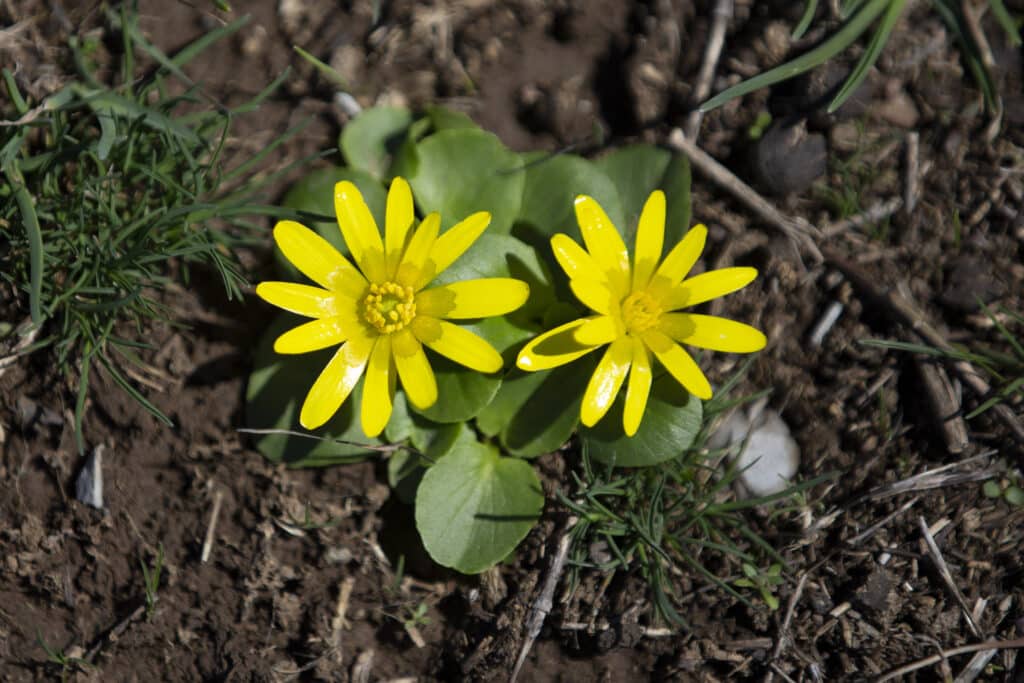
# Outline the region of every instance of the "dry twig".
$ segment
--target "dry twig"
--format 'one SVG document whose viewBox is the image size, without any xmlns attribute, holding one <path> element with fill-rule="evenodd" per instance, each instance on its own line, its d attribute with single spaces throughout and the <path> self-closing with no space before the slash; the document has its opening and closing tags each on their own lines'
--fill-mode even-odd
<svg viewBox="0 0 1024 683">
<path fill-rule="evenodd" d="M 724 44 L 724 38 L 728 22 L 733 16 L 734 4 L 733 0 L 717 0 L 712 13 L 712 24 L 702 63 L 692 95 L 692 103 L 696 108 L 710 93 L 713 78 Z M 698 137 L 703 114 L 699 109 L 694 109 L 689 115 L 686 122 L 685 133 L 687 138 L 696 141 Z"/>
<path fill-rule="evenodd" d="M 1024 637 L 1011 640 L 990 641 L 953 648 L 908 664 L 891 671 L 881 677 L 876 681 L 879 683 L 900 678 L 909 673 L 959 655 L 988 650 L 1024 648 Z"/>
<path fill-rule="evenodd" d="M 527 630 L 524 641 L 510 678 L 510 683 L 515 683 L 519 673 L 536 639 L 539 635 L 545 619 L 553 607 L 553 597 L 559 580 L 563 572 L 571 542 L 571 531 L 577 521 L 577 517 L 570 517 L 566 524 L 542 585 L 541 592 L 531 608 L 527 622 Z"/>
<path fill-rule="evenodd" d="M 982 638 L 984 635 L 974 619 L 962 593 L 956 584 L 945 560 L 935 541 L 927 523 L 924 518 L 919 516 L 919 524 L 930 556 L 947 588 L 962 609 L 966 621 L 973 635 L 977 638 Z"/>
<path fill-rule="evenodd" d="M 223 491 L 218 489 L 215 494 L 210 518 L 202 548 L 200 559 L 201 563 L 206 563 L 210 555 L 214 539 L 215 532 L 223 497 Z"/>
<path fill-rule="evenodd" d="M 716 160 L 701 149 L 680 130 L 676 128 L 669 134 L 668 145 L 675 150 L 686 154 L 692 163 L 713 182 L 729 192 L 767 223 L 780 231 L 800 248 L 797 250 L 808 254 L 817 262 L 823 261 L 823 255 L 813 240 L 820 232 L 804 219 L 788 217 L 753 189 Z"/>
</svg>

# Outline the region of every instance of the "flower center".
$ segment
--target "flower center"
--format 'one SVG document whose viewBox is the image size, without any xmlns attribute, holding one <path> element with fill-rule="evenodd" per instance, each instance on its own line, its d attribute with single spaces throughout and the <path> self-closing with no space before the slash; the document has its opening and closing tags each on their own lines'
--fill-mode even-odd
<svg viewBox="0 0 1024 683">
<path fill-rule="evenodd" d="M 627 332 L 631 334 L 640 334 L 656 325 L 662 313 L 662 309 L 654 299 L 645 292 L 634 292 L 624 299 L 621 306 L 622 316 Z"/>
<path fill-rule="evenodd" d="M 368 292 L 363 300 L 363 316 L 365 320 L 382 334 L 389 334 L 401 330 L 415 318 L 416 310 L 413 287 L 409 286 L 402 286 L 393 282 L 386 282 L 382 284 L 371 284 Z"/>
</svg>

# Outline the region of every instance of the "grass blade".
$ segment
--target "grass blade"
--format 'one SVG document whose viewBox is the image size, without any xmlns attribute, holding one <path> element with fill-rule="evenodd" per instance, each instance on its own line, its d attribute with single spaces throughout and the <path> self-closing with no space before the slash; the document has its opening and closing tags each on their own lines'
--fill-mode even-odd
<svg viewBox="0 0 1024 683">
<path fill-rule="evenodd" d="M 334 69 L 297 45 L 292 46 L 298 54 L 315 67 L 323 76 L 343 90 L 349 91 L 349 88 L 344 78 Z"/>
<path fill-rule="evenodd" d="M 33 200 L 18 171 L 6 169 L 5 174 L 13 187 L 16 200 L 29 244 L 30 252 L 30 313 L 33 323 L 37 325 L 41 324 L 43 320 L 42 308 L 43 248 L 42 236 Z"/>
<path fill-rule="evenodd" d="M 889 4 L 890 0 L 871 0 L 838 31 L 819 46 L 797 58 L 729 88 L 701 105 L 698 111 L 707 112 L 735 98 L 793 77 L 818 66 L 843 51 L 856 40 Z"/>
<path fill-rule="evenodd" d="M 817 8 L 818 0 L 807 0 L 804 12 L 798 24 L 792 34 L 792 40 L 799 40 L 806 32 L 810 25 L 815 15 Z"/>
<path fill-rule="evenodd" d="M 236 32 L 251 20 L 251 15 L 247 14 L 231 22 L 200 37 L 178 52 L 170 61 L 178 67 L 182 67 L 201 53 L 212 44 Z"/>
<path fill-rule="evenodd" d="M 854 69 L 839 92 L 828 107 L 827 112 L 832 113 L 840 107 L 856 90 L 863 81 L 883 50 L 906 4 L 906 0 L 893 0 L 889 6 L 882 21 L 871 42 Z"/>
<path fill-rule="evenodd" d="M 989 4 L 995 17 L 1008 36 L 1013 47 L 1020 47 L 1022 44 L 1021 36 L 1015 21 L 1008 11 L 1002 0 L 989 0 Z"/>
</svg>

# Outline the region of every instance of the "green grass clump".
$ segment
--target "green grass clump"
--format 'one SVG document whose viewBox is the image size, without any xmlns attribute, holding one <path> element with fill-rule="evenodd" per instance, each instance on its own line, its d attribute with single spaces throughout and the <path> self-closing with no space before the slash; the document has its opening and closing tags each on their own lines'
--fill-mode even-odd
<svg viewBox="0 0 1024 683">
<path fill-rule="evenodd" d="M 715 417 L 765 394 L 730 400 L 729 393 L 746 370 L 739 371 L 705 406 L 705 428 L 690 449 L 656 467 L 631 469 L 602 467 L 591 461 L 584 448 L 581 471 L 573 474 L 572 491 L 559 493 L 559 501 L 579 518 L 570 532 L 570 580 L 575 584 L 582 570 L 596 570 L 607 574 L 639 570 L 647 583 L 658 615 L 671 625 L 686 627 L 686 621 L 676 608 L 680 593 L 674 586 L 679 577 L 697 575 L 750 607 L 752 603 L 737 587 L 753 590 L 774 610 L 778 605 L 772 589 L 783 581 L 784 559 L 747 519 L 747 513 L 755 507 L 781 500 L 803 500 L 802 493 L 829 477 L 820 477 L 796 484 L 786 491 L 765 498 L 735 499 L 731 487 L 741 472 L 728 464 L 727 452 L 706 448 L 711 426 L 718 422 Z M 770 565 L 763 575 L 756 567 Z M 594 548 L 607 549 L 601 553 L 593 553 Z"/>
<path fill-rule="evenodd" d="M 0 128 L 0 283 L 18 293 L 17 318 L 30 317 L 36 338 L 32 351 L 45 347 L 54 354 L 58 370 L 77 387 L 75 434 L 82 449 L 81 423 L 92 374 L 100 369 L 154 415 L 171 423 L 132 383 L 130 365 L 142 366 L 138 352 L 146 347 L 146 333 L 156 321 L 173 321 L 162 291 L 173 282 L 188 286 L 191 269 L 198 265 L 216 271 L 229 298 L 239 297 L 244 280 L 234 250 L 257 233 L 251 217 L 280 211 L 256 203 L 257 192 L 273 175 L 252 183 L 253 174 L 268 153 L 293 132 L 285 133 L 260 153 L 228 170 L 222 153 L 234 118 L 257 108 L 285 77 L 280 78 L 244 106 L 230 109 L 216 103 L 185 75 L 182 68 L 212 43 L 237 31 L 249 20 L 246 16 L 203 36 L 171 58 L 149 43 L 137 26 L 137 9 L 132 3 L 107 12 L 107 33 L 122 39 L 118 82 L 106 86 L 98 76 L 99 41 L 70 37 L 67 47 L 77 73 L 63 88 L 39 102 L 25 101 L 10 71 L 1 71 L 10 105 L 0 105 L 2 117 L 14 123 Z M 137 57 L 151 66 L 139 70 Z"/>
</svg>

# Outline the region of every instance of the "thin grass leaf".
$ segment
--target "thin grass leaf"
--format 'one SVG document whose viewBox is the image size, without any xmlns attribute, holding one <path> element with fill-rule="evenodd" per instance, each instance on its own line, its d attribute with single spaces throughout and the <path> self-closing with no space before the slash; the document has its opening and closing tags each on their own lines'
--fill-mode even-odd
<svg viewBox="0 0 1024 683">
<path fill-rule="evenodd" d="M 349 88 L 343 76 L 334 69 L 297 45 L 293 45 L 293 49 L 304 59 L 317 69 L 323 76 L 343 90 L 348 92 Z"/>
<path fill-rule="evenodd" d="M 1011 347 L 1021 361 L 1024 361 L 1024 346 L 1018 341 L 1016 337 L 998 318 L 987 305 L 981 305 L 983 311 L 996 328 L 1000 335 Z"/>
<path fill-rule="evenodd" d="M 101 365 L 111 376 L 116 383 L 137 402 L 142 406 L 156 418 L 168 426 L 173 426 L 173 421 L 162 412 L 143 395 L 120 373 L 109 358 L 102 354 L 99 354 L 99 360 Z"/>
<path fill-rule="evenodd" d="M 1023 44 L 1017 24 L 1005 6 L 1003 0 L 988 0 L 990 6 L 997 21 L 1007 34 L 1013 47 L 1019 47 Z"/>
<path fill-rule="evenodd" d="M 1024 385 L 1024 376 L 1017 378 L 1004 387 L 995 395 L 985 401 L 972 411 L 965 416 L 965 419 L 972 419 L 986 412 L 993 407 L 1004 402 L 1009 398 L 1021 390 Z"/>
<path fill-rule="evenodd" d="M 253 168 L 259 164 L 276 149 L 288 140 L 302 131 L 312 123 L 312 119 L 308 118 L 289 129 L 245 162 L 236 167 L 226 174 L 221 179 L 223 183 L 229 183 L 242 175 L 247 173 Z"/>
<path fill-rule="evenodd" d="M 874 35 L 867 49 L 863 54 L 852 72 L 828 107 L 827 112 L 832 113 L 840 107 L 856 90 L 864 80 L 871 68 L 877 60 L 888 41 L 893 29 L 898 21 L 906 4 L 907 0 L 892 0 L 888 7 L 881 23 Z"/>
<path fill-rule="evenodd" d="M 102 90 L 91 90 L 73 82 L 69 87 L 99 115 L 119 115 L 132 119 L 141 119 L 149 126 L 155 130 L 178 136 L 194 145 L 198 145 L 200 141 L 197 135 L 192 130 L 157 111 L 110 91 Z"/>
<path fill-rule="evenodd" d="M 9 96 L 19 116 L 26 114 L 30 108 L 23 98 L 18 88 L 13 75 L 7 67 L 2 69 L 2 76 Z"/>
<path fill-rule="evenodd" d="M 822 44 L 797 58 L 729 88 L 701 105 L 698 111 L 707 112 L 735 98 L 793 77 L 813 68 L 836 56 L 854 42 L 881 13 L 887 6 L 891 0 L 868 0 L 860 10 L 835 33 Z"/>
<path fill-rule="evenodd" d="M 280 87 L 291 74 L 291 67 L 289 66 L 273 81 L 250 100 L 243 104 L 231 110 L 230 114 L 233 116 L 253 112 L 271 95 Z"/>
<path fill-rule="evenodd" d="M 220 40 L 233 34 L 246 25 L 251 19 L 251 15 L 246 14 L 227 24 L 201 36 L 174 55 L 171 60 L 176 66 L 183 67 L 213 44 Z"/>
<path fill-rule="evenodd" d="M 845 20 L 851 16 L 863 5 L 866 0 L 843 0 L 840 6 L 839 14 L 840 20 Z"/>
<path fill-rule="evenodd" d="M 810 26 L 817 10 L 818 0 L 807 0 L 804 12 L 796 27 L 795 27 L 791 36 L 793 40 L 799 40 L 806 32 Z"/>
<path fill-rule="evenodd" d="M 33 324 L 39 325 L 43 322 L 42 303 L 42 282 L 44 269 L 43 254 L 43 241 L 33 199 L 25 185 L 20 173 L 15 169 L 5 169 L 5 174 L 14 189 L 14 193 L 30 249 L 30 281 L 29 292 L 30 314 Z"/>
</svg>

